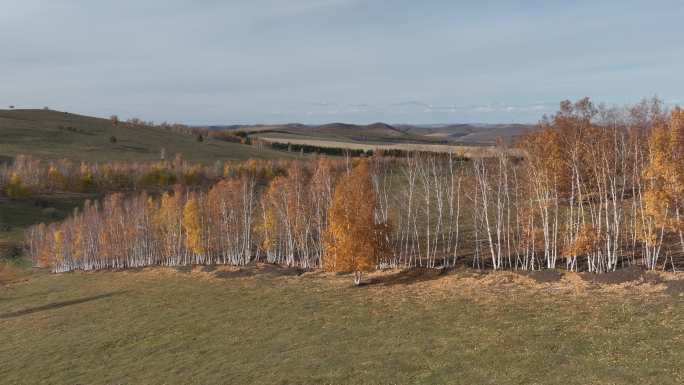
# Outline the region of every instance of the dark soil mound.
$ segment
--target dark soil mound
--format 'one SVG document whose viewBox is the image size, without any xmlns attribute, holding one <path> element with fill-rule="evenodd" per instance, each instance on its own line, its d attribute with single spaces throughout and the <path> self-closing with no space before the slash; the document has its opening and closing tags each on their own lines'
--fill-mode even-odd
<svg viewBox="0 0 684 385">
<path fill-rule="evenodd" d="M 585 281 L 596 284 L 620 284 L 628 282 L 641 281 L 645 283 L 658 283 L 661 281 L 657 274 L 648 271 L 641 267 L 632 266 L 611 272 L 601 274 L 581 273 L 580 275 Z"/>
<path fill-rule="evenodd" d="M 394 274 L 375 277 L 371 278 L 367 285 L 382 285 L 386 286 L 397 285 L 406 285 L 418 282 L 428 281 L 436 279 L 446 274 L 447 270 L 443 269 L 415 268 L 403 270 Z"/>
<path fill-rule="evenodd" d="M 276 264 L 251 264 L 239 268 L 239 269 L 232 271 L 220 271 L 215 273 L 214 276 L 218 278 L 225 278 L 248 277 L 257 275 L 278 276 L 298 276 L 305 272 L 305 270 L 298 268 L 275 265 Z"/>
<path fill-rule="evenodd" d="M 538 283 L 548 283 L 557 282 L 561 280 L 563 276 L 563 273 L 555 270 L 540 270 L 538 271 L 515 271 L 521 275 L 532 279 Z"/>
</svg>

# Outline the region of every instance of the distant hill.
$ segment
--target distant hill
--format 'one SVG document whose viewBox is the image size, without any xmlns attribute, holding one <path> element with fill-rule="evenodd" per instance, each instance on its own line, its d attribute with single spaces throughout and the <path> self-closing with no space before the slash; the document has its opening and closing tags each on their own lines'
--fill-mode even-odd
<svg viewBox="0 0 684 385">
<path fill-rule="evenodd" d="M 399 128 L 408 132 L 435 138 L 441 138 L 453 142 L 472 145 L 484 145 L 496 143 L 497 138 L 500 138 L 506 142 L 510 143 L 523 134 L 534 131 L 538 129 L 538 125 L 520 124 L 449 124 L 447 125 L 398 125 Z"/>
<path fill-rule="evenodd" d="M 0 161 L 22 154 L 32 155 L 46 159 L 68 158 L 77 161 L 145 161 L 158 160 L 163 147 L 168 160 L 179 152 L 190 161 L 211 163 L 217 160 L 242 160 L 250 158 L 271 159 L 295 156 L 286 152 L 276 151 L 264 146 L 253 146 L 207 138 L 200 142 L 194 136 L 171 131 L 159 127 L 143 126 L 133 126 L 122 123 L 114 126 L 111 120 L 51 110 L 19 109 L 15 110 L 0 110 Z M 494 144 L 498 137 L 510 142 L 520 135 L 536 129 L 533 125 L 509 124 L 483 125 L 467 124 L 425 125 L 393 125 L 379 122 L 367 125 L 332 123 L 320 125 L 306 125 L 297 123 L 257 125 L 208 126 L 212 130 L 224 130 L 243 131 L 254 137 L 261 137 L 282 142 L 309 140 L 374 145 L 395 144 L 399 145 L 414 144 L 424 145 L 439 144 L 478 146 Z"/>
<path fill-rule="evenodd" d="M 401 124 L 393 125 L 379 122 L 367 125 L 359 125 L 343 123 L 332 123 L 320 125 L 305 125 L 296 123 L 267 125 L 247 125 L 211 126 L 210 129 L 223 129 L 244 131 L 254 136 L 282 139 L 305 139 L 334 140 L 361 143 L 403 143 L 436 144 L 491 145 L 495 144 L 498 137 L 510 143 L 517 137 L 527 132 L 531 132 L 537 129 L 537 125 L 511 124 L 463 124 L 421 125 Z"/>
<path fill-rule="evenodd" d="M 511 124 L 497 124 L 493 125 L 488 125 L 478 126 L 470 132 L 464 135 L 460 135 L 456 136 L 457 140 L 467 143 L 494 143 L 498 137 L 509 143 L 513 141 L 517 138 L 523 135 L 537 130 L 539 126 L 535 125 Z"/>
<path fill-rule="evenodd" d="M 114 126 L 110 120 L 51 110 L 25 109 L 27 110 L 0 110 L 0 159 L 23 154 L 33 155 L 45 159 L 55 159 L 66 158 L 78 161 L 145 161 L 158 160 L 163 147 L 168 160 L 173 158 L 176 153 L 181 153 L 185 159 L 196 162 L 211 163 L 217 160 L 242 160 L 250 158 L 269 159 L 287 157 L 292 155 L 270 149 L 227 142 L 206 138 L 200 143 L 194 136 L 174 132 L 157 127 L 140 126 L 132 127 L 122 123 Z M 109 141 L 111 137 L 116 137 L 116 142 Z"/>
<path fill-rule="evenodd" d="M 366 143 L 409 143 L 432 144 L 445 143 L 442 139 L 431 138 L 423 135 L 410 133 L 385 123 L 375 123 L 368 125 L 359 125 L 343 123 L 331 123 L 320 125 L 307 125 L 292 123 L 288 124 L 250 125 L 208 126 L 214 130 L 228 130 L 243 131 L 254 137 L 261 137 L 276 138 L 284 140 L 289 139 L 315 139 L 331 141 Z"/>
</svg>

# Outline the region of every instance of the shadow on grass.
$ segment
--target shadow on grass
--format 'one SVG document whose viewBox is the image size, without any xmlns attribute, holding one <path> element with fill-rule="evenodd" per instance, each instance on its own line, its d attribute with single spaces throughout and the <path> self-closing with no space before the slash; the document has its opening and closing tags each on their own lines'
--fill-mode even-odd
<svg viewBox="0 0 684 385">
<path fill-rule="evenodd" d="M 213 274 L 217 278 L 234 278 L 258 276 L 257 275 L 274 277 L 281 276 L 301 276 L 306 270 L 299 268 L 276 265 L 277 264 L 260 263 L 258 264 L 250 264 L 239 268 L 233 271 L 218 271 Z"/>
<path fill-rule="evenodd" d="M 531 271 L 525 270 L 513 270 L 516 274 L 527 277 L 533 279 L 537 283 L 552 283 L 561 281 L 563 277 L 563 272 L 558 271 L 554 270 L 535 270 Z"/>
<path fill-rule="evenodd" d="M 18 317 L 35 313 L 43 311 L 56 309 L 72 305 L 74 305 L 106 298 L 126 293 L 129 291 L 115 291 L 117 292 L 112 292 L 94 296 L 86 297 L 78 299 L 53 303 L 45 305 L 21 310 L 0 315 L 0 319 L 6 319 Z"/>
<path fill-rule="evenodd" d="M 585 281 L 593 284 L 606 285 L 611 285 L 620 284 L 628 282 L 636 282 L 640 281 L 646 283 L 657 284 L 661 282 L 661 278 L 654 272 L 647 270 L 641 266 L 631 266 L 599 274 L 584 272 L 580 273 L 580 275 Z"/>
<path fill-rule="evenodd" d="M 446 275 L 448 269 L 411 268 L 393 274 L 373 277 L 366 282 L 362 282 L 360 286 L 380 285 L 381 286 L 404 285 L 408 285 L 419 282 L 423 282 L 438 279 Z"/>
</svg>

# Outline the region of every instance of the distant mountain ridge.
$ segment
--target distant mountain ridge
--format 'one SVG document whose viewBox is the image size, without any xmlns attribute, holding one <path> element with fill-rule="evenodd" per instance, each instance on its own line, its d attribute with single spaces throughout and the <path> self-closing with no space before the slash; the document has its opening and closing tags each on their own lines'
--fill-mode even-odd
<svg viewBox="0 0 684 385">
<path fill-rule="evenodd" d="M 336 122 L 317 125 L 310 125 L 298 123 L 276 124 L 230 125 L 217 125 L 207 126 L 212 130 L 230 130 L 243 131 L 256 136 L 279 135 L 319 137 L 329 139 L 335 137 L 344 138 L 355 141 L 382 141 L 399 142 L 412 141 L 420 143 L 456 143 L 486 145 L 494 144 L 498 138 L 510 143 L 523 134 L 537 130 L 538 125 L 514 123 L 510 124 L 474 124 L 470 123 L 454 124 L 399 124 L 393 125 L 381 122 L 364 125 Z"/>
</svg>

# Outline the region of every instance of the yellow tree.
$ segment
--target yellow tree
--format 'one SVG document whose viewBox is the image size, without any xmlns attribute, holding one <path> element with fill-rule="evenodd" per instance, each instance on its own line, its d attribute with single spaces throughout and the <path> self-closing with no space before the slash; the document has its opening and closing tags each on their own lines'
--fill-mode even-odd
<svg viewBox="0 0 684 385">
<path fill-rule="evenodd" d="M 327 229 L 324 262 L 324 268 L 328 271 L 354 273 L 354 283 L 359 286 L 362 272 L 374 269 L 377 265 L 378 259 L 383 257 L 388 251 L 387 244 L 382 240 L 387 239 L 381 233 L 388 230 L 388 225 L 375 225 L 374 215 L 376 200 L 370 173 L 370 167 L 367 161 L 363 160 L 347 175 L 342 178 L 335 190 L 333 201 L 329 214 L 329 220 Z"/>
<path fill-rule="evenodd" d="M 182 227 L 181 212 L 183 207 L 183 203 L 181 198 L 185 193 L 181 187 L 177 186 L 174 194 L 165 193 L 162 195 L 158 208 L 153 216 L 153 228 L 157 238 L 160 240 L 162 254 L 166 264 L 173 264 L 178 263 L 182 246 L 182 241 L 181 237 L 182 231 Z"/>
<path fill-rule="evenodd" d="M 270 183 L 268 188 L 263 195 L 261 200 L 263 217 L 261 223 L 258 229 L 262 239 L 261 246 L 265 252 L 267 257 L 267 261 L 271 262 L 282 263 L 284 255 L 287 254 L 288 247 L 287 246 L 288 234 L 292 232 L 286 231 L 286 226 L 289 222 L 281 218 L 287 218 L 287 214 L 284 210 L 281 197 L 285 193 L 286 178 L 282 176 L 278 176 Z"/>
<path fill-rule="evenodd" d="M 670 167 L 669 179 L 667 185 L 671 198 L 674 202 L 675 218 L 672 228 L 680 233 L 684 230 L 684 224 L 681 219 L 684 206 L 684 110 L 677 108 L 671 113 L 670 126 L 669 155 Z"/>
<path fill-rule="evenodd" d="M 61 229 L 54 231 L 53 235 L 54 239 L 54 258 L 57 263 L 63 262 L 65 257 L 64 248 L 64 233 Z"/>
<path fill-rule="evenodd" d="M 58 168 L 51 164 L 49 167 L 48 172 L 47 178 L 49 187 L 51 191 L 62 189 L 67 185 L 66 181 L 66 177 L 62 174 Z"/>
<path fill-rule="evenodd" d="M 202 237 L 202 228 L 200 208 L 198 200 L 195 196 L 191 196 L 187 201 L 184 207 L 183 214 L 183 224 L 186 234 L 186 248 L 192 253 L 196 255 L 200 255 L 204 254 L 205 250 Z"/>
</svg>

